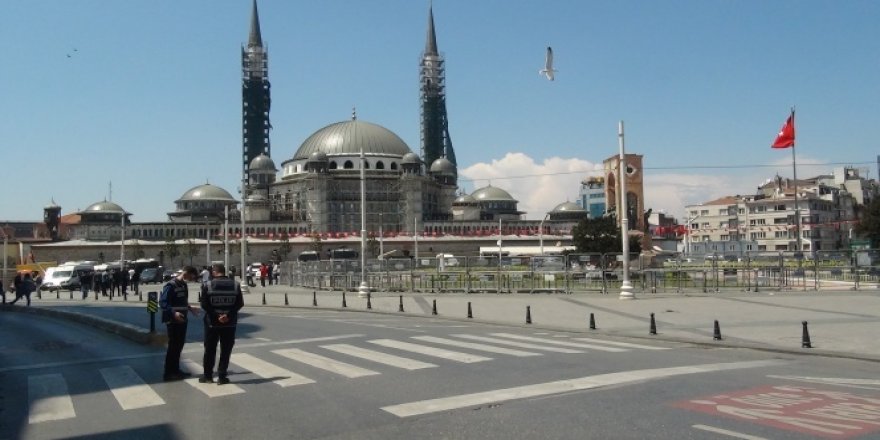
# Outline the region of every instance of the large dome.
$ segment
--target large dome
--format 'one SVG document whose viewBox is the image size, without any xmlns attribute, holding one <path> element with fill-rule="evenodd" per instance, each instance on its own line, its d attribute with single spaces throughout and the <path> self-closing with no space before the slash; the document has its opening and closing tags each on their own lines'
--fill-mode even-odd
<svg viewBox="0 0 880 440">
<path fill-rule="evenodd" d="M 176 203 L 188 201 L 214 201 L 235 202 L 235 199 L 225 190 L 217 186 L 209 184 L 203 184 L 186 191 Z"/>
<path fill-rule="evenodd" d="M 581 213 L 586 211 L 581 207 L 575 203 L 571 202 L 565 202 L 556 206 L 551 212 L 557 213 L 564 212 L 574 212 Z"/>
<path fill-rule="evenodd" d="M 516 201 L 508 192 L 500 188 L 489 186 L 475 190 L 471 195 L 475 199 L 478 201 Z"/>
<path fill-rule="evenodd" d="M 378 125 L 358 120 L 351 120 L 331 124 L 317 131 L 304 141 L 292 158 L 294 160 L 308 159 L 312 153 L 320 151 L 330 156 L 347 155 L 358 155 L 362 146 L 365 154 L 382 155 L 401 157 L 412 151 L 402 139 L 388 129 Z"/>
<path fill-rule="evenodd" d="M 98 202 L 91 205 L 86 208 L 82 213 L 112 213 L 116 214 L 123 213 L 128 214 L 121 206 L 113 202 L 109 201 L 101 201 L 103 202 Z"/>
</svg>

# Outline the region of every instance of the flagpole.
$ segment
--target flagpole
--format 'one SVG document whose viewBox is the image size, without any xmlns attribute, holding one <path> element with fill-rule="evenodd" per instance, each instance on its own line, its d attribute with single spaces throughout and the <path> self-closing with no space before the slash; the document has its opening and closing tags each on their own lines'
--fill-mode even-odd
<svg viewBox="0 0 880 440">
<path fill-rule="evenodd" d="M 796 163 L 795 142 L 793 139 L 791 148 L 792 154 L 793 171 L 794 191 L 794 208 L 796 220 L 796 246 L 795 250 L 799 252 L 802 250 L 801 241 L 801 218 L 799 210 L 798 187 L 796 168 Z M 791 112 L 792 124 L 794 123 L 794 118 L 795 110 L 792 106 Z"/>
</svg>

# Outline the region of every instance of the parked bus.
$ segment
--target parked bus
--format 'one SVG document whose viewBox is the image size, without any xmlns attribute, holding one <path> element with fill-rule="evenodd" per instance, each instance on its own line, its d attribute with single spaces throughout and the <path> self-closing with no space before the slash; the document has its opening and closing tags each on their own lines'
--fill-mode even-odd
<svg viewBox="0 0 880 440">
<path fill-rule="evenodd" d="M 357 259 L 359 256 L 358 252 L 352 249 L 348 248 L 330 249 L 330 260 L 346 260 Z"/>
</svg>

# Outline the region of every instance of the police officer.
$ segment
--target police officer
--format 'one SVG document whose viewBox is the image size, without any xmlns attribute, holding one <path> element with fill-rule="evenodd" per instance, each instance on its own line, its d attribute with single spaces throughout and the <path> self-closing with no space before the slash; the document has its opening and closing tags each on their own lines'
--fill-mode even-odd
<svg viewBox="0 0 880 440">
<path fill-rule="evenodd" d="M 160 298 L 160 306 L 162 310 L 162 321 L 167 325 L 168 343 L 164 366 L 164 381 L 171 381 L 181 380 L 191 374 L 181 371 L 179 365 L 180 355 L 186 339 L 187 323 L 187 311 L 198 317 L 199 310 L 189 305 L 187 282 L 192 282 L 196 280 L 198 274 L 195 268 L 191 266 L 184 266 L 181 273 L 163 286 Z"/>
<path fill-rule="evenodd" d="M 216 349 L 218 341 L 220 345 L 220 356 L 217 370 L 218 374 L 218 379 L 217 383 L 221 385 L 229 383 L 227 372 L 232 349 L 234 344 L 238 312 L 244 305 L 240 284 L 226 276 L 226 270 L 224 264 L 213 264 L 212 269 L 213 278 L 209 282 L 202 284 L 201 297 L 201 306 L 205 313 L 203 375 L 198 381 L 202 383 L 213 383 L 213 372 L 216 356 Z"/>
</svg>

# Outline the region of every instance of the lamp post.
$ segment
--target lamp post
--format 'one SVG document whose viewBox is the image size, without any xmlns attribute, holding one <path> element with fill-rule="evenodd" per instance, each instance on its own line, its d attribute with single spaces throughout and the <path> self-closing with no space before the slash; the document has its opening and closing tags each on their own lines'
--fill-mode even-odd
<svg viewBox="0 0 880 440">
<path fill-rule="evenodd" d="M 241 227 L 241 239 L 240 243 L 241 259 L 240 273 L 242 281 L 241 288 L 244 293 L 249 292 L 249 287 L 246 281 L 248 273 L 246 274 L 247 267 L 245 262 L 247 241 L 245 213 L 246 213 L 247 183 L 243 174 L 242 181 L 241 194 L 242 198 L 241 203 L 240 219 Z"/>
<path fill-rule="evenodd" d="M 543 219 L 541 220 L 540 225 L 539 237 L 540 249 L 540 253 L 543 257 L 544 253 L 543 237 L 544 233 L 544 223 L 548 218 L 550 213 L 546 213 Z"/>
<path fill-rule="evenodd" d="M 361 281 L 358 293 L 358 297 L 366 297 L 370 294 L 370 289 L 366 280 L 366 191 L 365 168 L 366 163 L 363 145 L 361 145 L 360 152 L 360 179 L 361 201 L 361 229 L 360 233 L 361 245 Z"/>
<path fill-rule="evenodd" d="M 626 175 L 626 169 L 624 143 L 624 124 L 622 120 L 619 123 L 618 137 L 619 139 L 619 162 L 618 166 L 620 197 L 620 222 L 622 245 L 623 280 L 620 289 L 619 299 L 635 299 L 629 277 L 629 248 L 628 213 L 626 187 L 625 181 Z"/>
<path fill-rule="evenodd" d="M 228 217 L 229 206 L 228 204 L 224 206 L 224 266 L 228 268 L 229 266 L 229 243 L 228 230 L 229 232 Z"/>
<path fill-rule="evenodd" d="M 121 270 L 125 270 L 125 214 L 124 209 L 121 215 L 121 239 L 120 258 L 120 262 Z"/>
<path fill-rule="evenodd" d="M 691 230 L 691 222 L 695 221 L 701 217 L 699 214 L 694 217 L 686 220 L 686 231 L 685 238 L 686 242 L 685 245 L 685 253 L 687 257 L 690 257 L 692 251 L 691 246 L 692 242 L 690 238 Z"/>
<path fill-rule="evenodd" d="M 384 223 L 383 217 L 383 213 L 380 212 L 379 215 L 380 219 L 379 230 L 379 255 L 384 255 L 383 238 L 383 221 Z"/>
</svg>

